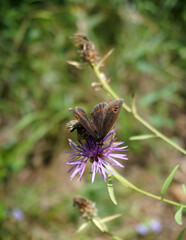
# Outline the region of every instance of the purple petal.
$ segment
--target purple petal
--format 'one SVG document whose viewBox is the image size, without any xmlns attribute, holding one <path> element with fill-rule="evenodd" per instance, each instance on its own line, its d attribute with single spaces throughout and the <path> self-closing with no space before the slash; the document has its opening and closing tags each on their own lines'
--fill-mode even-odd
<svg viewBox="0 0 186 240">
<path fill-rule="evenodd" d="M 82 163 L 81 161 L 70 161 L 65 163 L 69 164 L 67 165 L 78 165 Z"/>
<path fill-rule="evenodd" d="M 95 179 L 96 169 L 95 170 L 96 166 L 96 162 L 94 161 L 92 165 L 92 183 L 93 183 Z"/>
<path fill-rule="evenodd" d="M 76 166 L 76 165 L 72 167 L 68 170 L 68 173 L 72 171 Z"/>
<path fill-rule="evenodd" d="M 104 171 L 105 171 L 103 167 L 100 167 L 98 170 L 100 173 L 105 182 L 106 182 L 106 175 Z"/>
<path fill-rule="evenodd" d="M 111 163 L 109 162 L 110 165 L 118 167 L 122 167 L 123 169 L 124 166 L 116 160 L 109 156 L 108 159 L 112 161 L 113 163 Z M 116 164 L 113 164 L 114 162 Z"/>
<path fill-rule="evenodd" d="M 109 133 L 108 133 L 102 141 L 105 145 L 98 145 L 94 138 L 90 136 L 90 138 L 86 140 L 86 144 L 79 141 L 79 144 L 74 143 L 72 140 L 69 140 L 70 147 L 74 150 L 68 158 L 70 160 L 65 163 L 72 166 L 68 172 L 73 171 L 71 175 L 71 179 L 73 179 L 78 173 L 79 175 L 78 180 L 80 180 L 85 170 L 86 164 L 89 159 L 93 159 L 92 168 L 91 166 L 92 176 L 92 182 L 94 182 L 96 173 L 99 172 L 104 180 L 105 182 L 107 177 L 106 175 L 107 173 L 112 175 L 114 173 L 110 168 L 109 166 L 120 167 L 124 167 L 121 163 L 116 160 L 117 159 L 126 160 L 128 159 L 126 154 L 118 153 L 114 153 L 117 151 L 119 152 L 127 150 L 127 146 L 120 146 L 125 142 L 113 142 L 117 139 L 112 136 L 115 131 L 116 130 L 113 130 Z"/>
<path fill-rule="evenodd" d="M 77 150 L 77 147 L 74 146 L 70 140 L 69 143 L 69 144 L 72 149 Z"/>
<path fill-rule="evenodd" d="M 116 147 L 123 144 L 125 142 L 123 141 L 119 142 L 117 142 L 112 145 L 112 148 Z M 124 146 L 125 149 L 127 146 Z"/>
<path fill-rule="evenodd" d="M 71 180 L 79 173 L 82 167 L 82 165 L 78 165 L 74 171 L 71 176 Z"/>
<path fill-rule="evenodd" d="M 118 158 L 124 160 L 128 160 L 128 159 L 125 154 L 113 154 L 113 153 L 108 156 L 110 157 Z"/>
<path fill-rule="evenodd" d="M 80 180 L 84 172 L 86 165 L 86 161 L 83 165 L 82 170 L 81 168 L 81 172 L 79 176 L 78 181 Z"/>
<path fill-rule="evenodd" d="M 109 175 L 113 175 L 114 173 L 109 167 L 108 165 L 105 166 L 105 170 Z"/>
<path fill-rule="evenodd" d="M 103 138 L 103 142 L 105 142 L 107 138 L 108 139 L 115 131 L 115 129 L 112 130 L 112 131 Z"/>
</svg>

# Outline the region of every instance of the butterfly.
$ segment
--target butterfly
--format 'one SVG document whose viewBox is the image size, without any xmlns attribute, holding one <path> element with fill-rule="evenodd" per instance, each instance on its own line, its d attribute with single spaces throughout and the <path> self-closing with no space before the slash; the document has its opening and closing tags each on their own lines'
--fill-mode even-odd
<svg viewBox="0 0 186 240">
<path fill-rule="evenodd" d="M 78 107 L 75 108 L 75 110 L 72 108 L 69 109 L 77 120 L 73 126 L 72 124 L 70 131 L 72 131 L 75 129 L 81 129 L 82 127 L 99 143 L 100 143 L 110 130 L 115 122 L 120 112 L 123 103 L 123 99 L 118 99 L 120 100 L 115 100 L 110 102 L 110 103 L 103 102 L 96 105 L 91 112 L 92 120 L 90 120 L 86 113 L 82 108 Z"/>
</svg>

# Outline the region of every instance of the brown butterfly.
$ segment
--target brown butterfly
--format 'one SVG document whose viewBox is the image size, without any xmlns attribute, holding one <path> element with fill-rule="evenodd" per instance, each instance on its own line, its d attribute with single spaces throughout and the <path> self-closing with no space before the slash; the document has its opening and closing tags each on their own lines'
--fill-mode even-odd
<svg viewBox="0 0 186 240">
<path fill-rule="evenodd" d="M 123 102 L 122 98 L 118 100 L 115 100 L 107 104 L 105 102 L 97 104 L 93 109 L 91 113 L 92 117 L 92 120 L 90 120 L 86 113 L 82 108 L 78 107 L 75 108 L 75 110 L 72 108 L 68 109 L 73 113 L 74 116 L 82 126 L 96 141 L 100 143 L 102 139 L 103 139 L 110 130 L 115 122 L 120 112 Z M 72 132 L 76 127 L 77 126 L 72 126 Z M 80 127 L 78 124 L 76 125 Z"/>
</svg>

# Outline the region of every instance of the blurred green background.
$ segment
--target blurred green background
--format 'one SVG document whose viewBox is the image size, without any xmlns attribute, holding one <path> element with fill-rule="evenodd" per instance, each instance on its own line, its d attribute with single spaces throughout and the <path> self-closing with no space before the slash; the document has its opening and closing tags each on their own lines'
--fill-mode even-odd
<svg viewBox="0 0 186 240">
<path fill-rule="evenodd" d="M 114 206 L 109 198 L 104 181 L 98 175 L 92 185 L 88 167 L 81 182 L 70 181 L 70 176 L 67 172 L 69 168 L 65 163 L 67 159 L 69 149 L 65 124 L 74 117 L 68 110 L 69 107 L 81 106 L 90 113 L 93 106 L 102 101 L 112 101 L 112 97 L 102 90 L 96 91 L 91 87 L 91 83 L 97 81 L 95 76 L 88 64 L 83 64 L 83 69 L 77 69 L 67 64 L 67 60 L 81 61 L 71 38 L 75 32 L 79 31 L 87 35 L 95 45 L 101 57 L 114 47 L 114 51 L 105 64 L 103 70 L 111 80 L 110 84 L 126 103 L 131 104 L 131 95 L 135 93 L 137 101 L 137 108 L 141 116 L 166 135 L 183 147 L 186 136 L 186 131 L 184 109 L 186 109 L 184 99 L 186 95 L 184 83 L 185 78 L 186 48 L 185 22 L 186 18 L 186 4 L 182 1 L 175 0 L 155 1 L 146 0 L 142 1 L 107 0 L 99 1 L 68 0 L 48 0 L 44 1 L 22 0 L 17 1 L 1 0 L 0 5 L 0 163 L 0 239 L 11 240 L 15 239 L 52 240 L 62 240 L 75 239 L 79 240 L 106 239 L 112 239 L 102 234 L 93 226 L 78 235 L 74 234 L 80 223 L 78 214 L 72 205 L 74 196 L 79 195 L 89 198 L 97 204 L 99 216 L 104 217 L 114 214 L 121 213 L 122 217 L 108 224 L 110 231 L 125 240 L 136 239 L 148 239 L 175 240 L 182 228 L 174 222 L 174 215 L 175 209 L 171 206 L 148 198 L 123 187 L 118 183 L 114 182 L 118 206 Z M 124 140 L 129 147 L 128 155 L 129 161 L 125 162 L 125 169 L 119 172 L 128 179 L 141 188 L 159 195 L 162 184 L 171 170 L 176 164 L 180 164 L 181 170 L 177 173 L 166 197 L 182 202 L 185 200 L 179 185 L 185 181 L 186 167 L 182 154 L 158 138 L 138 142 L 129 140 L 130 136 L 151 133 L 123 109 L 116 124 L 119 140 Z M 162 231 L 157 234 L 151 232 L 146 237 L 141 237 L 136 233 L 135 228 L 138 223 L 146 223 L 152 219 L 158 219 L 162 225 Z M 185 215 L 183 221 L 186 224 Z"/>
</svg>

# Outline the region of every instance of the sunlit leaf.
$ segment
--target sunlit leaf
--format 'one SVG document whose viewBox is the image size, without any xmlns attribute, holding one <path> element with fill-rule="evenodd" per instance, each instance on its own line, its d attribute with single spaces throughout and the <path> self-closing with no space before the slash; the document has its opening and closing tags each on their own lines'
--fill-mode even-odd
<svg viewBox="0 0 186 240">
<path fill-rule="evenodd" d="M 168 177 L 165 181 L 162 187 L 161 192 L 161 197 L 163 200 L 164 195 L 170 184 L 176 172 L 179 167 L 179 165 L 175 166 L 175 167 L 172 171 Z"/>
<path fill-rule="evenodd" d="M 183 207 L 180 207 L 177 211 L 174 218 L 175 218 L 175 221 L 180 225 L 182 225 L 182 213 Z"/>
<path fill-rule="evenodd" d="M 113 185 L 111 177 L 111 175 L 107 175 L 107 186 L 110 198 L 111 198 L 112 202 L 116 205 L 117 205 L 117 201 L 115 197 Z"/>
<path fill-rule="evenodd" d="M 158 137 L 156 135 L 152 134 L 145 134 L 143 135 L 133 136 L 128 139 L 131 140 L 143 140 L 151 138 L 153 138 Z"/>
</svg>

